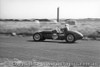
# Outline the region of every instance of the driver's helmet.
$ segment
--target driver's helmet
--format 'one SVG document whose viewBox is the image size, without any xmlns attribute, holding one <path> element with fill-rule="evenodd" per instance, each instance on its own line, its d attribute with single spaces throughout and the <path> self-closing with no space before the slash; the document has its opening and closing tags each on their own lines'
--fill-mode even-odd
<svg viewBox="0 0 100 67">
<path fill-rule="evenodd" d="M 65 24 L 65 27 L 68 27 L 69 25 L 70 24 Z"/>
</svg>

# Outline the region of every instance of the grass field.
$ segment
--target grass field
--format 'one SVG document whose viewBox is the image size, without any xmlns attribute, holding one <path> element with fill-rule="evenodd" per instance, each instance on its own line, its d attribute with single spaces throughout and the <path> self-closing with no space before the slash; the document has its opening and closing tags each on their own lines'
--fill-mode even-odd
<svg viewBox="0 0 100 67">
<path fill-rule="evenodd" d="M 14 33 L 21 34 L 25 34 L 29 35 L 27 34 L 31 35 L 35 32 L 41 30 L 47 30 L 56 29 L 54 28 L 58 25 L 65 26 L 63 25 L 67 22 L 65 21 L 59 23 L 55 23 L 54 21 L 49 22 L 47 21 L 38 22 L 40 21 L 0 21 L 0 33 L 7 33 L 5 34 L 9 33 L 7 34 L 11 33 L 16 32 Z M 75 21 L 75 25 L 70 25 L 70 30 L 77 30 L 81 32 L 84 36 L 92 36 L 99 37 L 100 27 L 100 20 L 96 20 L 95 18 L 95 20 L 91 19 L 85 20 L 87 19 L 78 20 L 80 19 L 76 20 Z"/>
</svg>

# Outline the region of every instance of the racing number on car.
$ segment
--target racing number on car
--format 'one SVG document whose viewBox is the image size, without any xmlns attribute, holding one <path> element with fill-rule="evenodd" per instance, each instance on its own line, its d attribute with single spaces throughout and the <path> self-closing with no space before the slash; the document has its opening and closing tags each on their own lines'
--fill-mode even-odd
<svg viewBox="0 0 100 67">
<path fill-rule="evenodd" d="M 52 37 L 54 40 L 58 38 L 58 36 L 55 32 L 54 34 L 53 32 Z"/>
</svg>

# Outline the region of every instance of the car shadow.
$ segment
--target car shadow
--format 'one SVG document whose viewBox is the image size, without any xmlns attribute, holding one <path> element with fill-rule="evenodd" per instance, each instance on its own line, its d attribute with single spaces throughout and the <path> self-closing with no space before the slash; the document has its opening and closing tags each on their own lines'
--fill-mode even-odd
<svg viewBox="0 0 100 67">
<path fill-rule="evenodd" d="M 61 40 L 63 41 L 59 40 L 61 41 L 57 40 L 50 40 L 40 41 L 28 40 L 26 41 L 29 42 L 33 42 L 46 43 L 57 43 L 70 44 L 77 44 L 79 42 L 71 43 L 66 43 L 68 42 Z"/>
</svg>

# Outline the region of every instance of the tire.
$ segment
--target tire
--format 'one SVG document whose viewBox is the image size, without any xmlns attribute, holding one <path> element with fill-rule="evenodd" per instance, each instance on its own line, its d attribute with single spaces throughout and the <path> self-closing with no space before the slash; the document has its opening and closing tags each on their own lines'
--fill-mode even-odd
<svg viewBox="0 0 100 67">
<path fill-rule="evenodd" d="M 75 36 L 73 34 L 69 34 L 65 37 L 67 38 L 65 39 L 67 43 L 74 43 L 75 41 Z"/>
<path fill-rule="evenodd" d="M 36 41 L 42 41 L 43 37 L 41 33 L 35 33 L 33 36 L 33 40 Z"/>
</svg>

